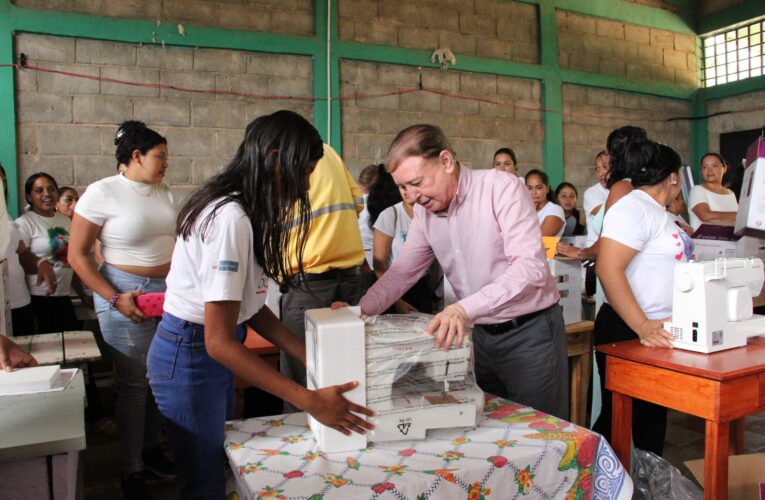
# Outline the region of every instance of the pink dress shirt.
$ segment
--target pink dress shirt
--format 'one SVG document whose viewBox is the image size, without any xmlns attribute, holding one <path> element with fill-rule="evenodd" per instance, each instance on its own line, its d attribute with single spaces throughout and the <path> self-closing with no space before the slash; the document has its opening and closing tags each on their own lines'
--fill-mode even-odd
<svg viewBox="0 0 765 500">
<path fill-rule="evenodd" d="M 380 314 L 405 293 L 426 271 L 434 256 L 438 260 L 470 322 L 480 324 L 498 324 L 548 307 L 558 302 L 559 296 L 554 279 L 547 264 L 537 217 L 526 186 L 516 176 L 492 169 L 475 171 L 461 166 L 457 194 L 445 212 L 431 213 L 418 204 L 414 206 L 415 215 L 411 223 L 406 241 L 399 256 L 383 276 L 365 295 L 360 302 L 362 312 L 367 315 Z"/>
</svg>

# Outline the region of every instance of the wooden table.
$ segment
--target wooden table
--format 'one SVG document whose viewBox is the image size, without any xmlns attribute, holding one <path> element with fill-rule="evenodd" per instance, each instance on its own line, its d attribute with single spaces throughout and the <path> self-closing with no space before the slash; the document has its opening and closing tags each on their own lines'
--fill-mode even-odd
<svg viewBox="0 0 765 500">
<path fill-rule="evenodd" d="M 584 321 L 565 326 L 566 336 L 567 352 L 570 364 L 570 421 L 583 427 L 588 427 L 587 416 L 587 406 L 588 394 L 592 370 L 592 356 L 594 329 L 594 321 Z"/>
<path fill-rule="evenodd" d="M 750 338 L 747 346 L 707 355 L 679 349 L 662 349 L 645 347 L 635 340 L 597 346 L 595 349 L 607 355 L 606 372 L 606 387 L 613 392 L 612 445 L 625 468 L 629 470 L 632 417 L 632 399 L 637 398 L 706 419 L 704 483 L 706 499 L 727 499 L 728 459 L 732 424 L 749 414 L 765 411 L 765 337 Z M 737 439 L 736 448 L 742 447 L 743 442 Z"/>
<path fill-rule="evenodd" d="M 88 362 L 100 360 L 101 354 L 93 333 L 89 331 L 66 331 L 64 332 L 12 337 L 10 338 L 24 350 L 35 358 L 40 365 L 62 364 L 67 365 L 82 365 Z"/>
</svg>

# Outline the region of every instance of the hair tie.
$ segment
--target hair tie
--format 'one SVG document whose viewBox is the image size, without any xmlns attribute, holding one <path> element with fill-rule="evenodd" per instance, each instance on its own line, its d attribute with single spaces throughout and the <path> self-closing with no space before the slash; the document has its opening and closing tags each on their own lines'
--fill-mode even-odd
<svg viewBox="0 0 765 500">
<path fill-rule="evenodd" d="M 126 132 L 124 128 L 122 126 L 117 132 L 115 138 L 115 140 L 119 140 L 124 136 Z"/>
</svg>

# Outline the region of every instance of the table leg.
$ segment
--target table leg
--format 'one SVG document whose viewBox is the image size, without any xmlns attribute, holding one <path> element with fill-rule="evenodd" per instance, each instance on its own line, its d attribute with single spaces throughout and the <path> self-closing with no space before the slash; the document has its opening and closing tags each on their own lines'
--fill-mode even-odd
<svg viewBox="0 0 765 500">
<path fill-rule="evenodd" d="M 612 392 L 612 418 L 611 443 L 614 451 L 621 462 L 626 471 L 630 471 L 631 451 L 632 411 L 632 398 L 623 394 Z"/>
<path fill-rule="evenodd" d="M 586 426 L 583 413 L 584 405 L 581 400 L 583 394 L 581 381 L 583 374 L 583 370 L 582 355 L 578 355 L 570 358 L 571 365 L 570 374 L 570 418 L 573 423 L 582 426 Z"/>
<path fill-rule="evenodd" d="M 742 419 L 735 420 L 731 422 L 731 433 L 733 437 L 733 454 L 743 454 L 745 450 L 745 417 L 740 418 Z"/>
<path fill-rule="evenodd" d="M 704 480 L 704 498 L 710 500 L 728 500 L 728 462 L 730 438 L 730 422 L 724 423 L 706 420 L 705 445 Z"/>
</svg>

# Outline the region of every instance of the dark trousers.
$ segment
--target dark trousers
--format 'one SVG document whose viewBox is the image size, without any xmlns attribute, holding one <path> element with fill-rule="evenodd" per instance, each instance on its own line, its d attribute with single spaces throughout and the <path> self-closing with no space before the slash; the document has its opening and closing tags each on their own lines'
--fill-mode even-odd
<svg viewBox="0 0 765 500">
<path fill-rule="evenodd" d="M 636 448 L 662 455 L 666 431 L 667 409 L 661 406 L 635 399 L 633 405 L 632 439 Z M 598 345 L 638 338 L 637 334 L 623 321 L 609 304 L 603 304 L 595 320 L 594 344 Z M 596 357 L 601 387 L 602 410 L 592 430 L 602 434 L 610 443 L 612 416 L 612 392 L 606 389 L 606 358 L 604 354 L 597 352 Z"/>
<path fill-rule="evenodd" d="M 11 310 L 13 336 L 21 336 L 35 334 L 37 333 L 34 310 L 31 303 L 24 306 Z"/>
<path fill-rule="evenodd" d="M 306 310 L 329 307 L 334 301 L 342 301 L 354 305 L 358 304 L 361 296 L 363 278 L 361 274 L 335 279 L 320 280 L 305 282 L 308 291 L 292 288 L 284 292 L 280 299 L 280 314 L 282 323 L 294 334 L 300 339 L 305 340 L 305 329 L 304 316 Z M 306 386 L 306 375 L 305 366 L 298 360 L 288 356 L 282 351 L 280 357 L 280 372 L 304 387 Z M 285 402 L 285 412 L 292 412 L 297 411 L 293 406 Z"/>
<path fill-rule="evenodd" d="M 31 295 L 31 301 L 38 329 L 38 333 L 49 333 L 78 330 L 80 329 L 80 324 L 76 317 L 75 311 L 70 297 L 66 296 L 41 296 Z"/>
<path fill-rule="evenodd" d="M 569 420 L 569 377 L 564 324 L 561 308 L 556 304 L 520 326 L 501 334 L 492 335 L 479 325 L 474 326 L 473 336 L 477 382 L 483 391 L 523 404 L 565 420 Z"/>
</svg>

